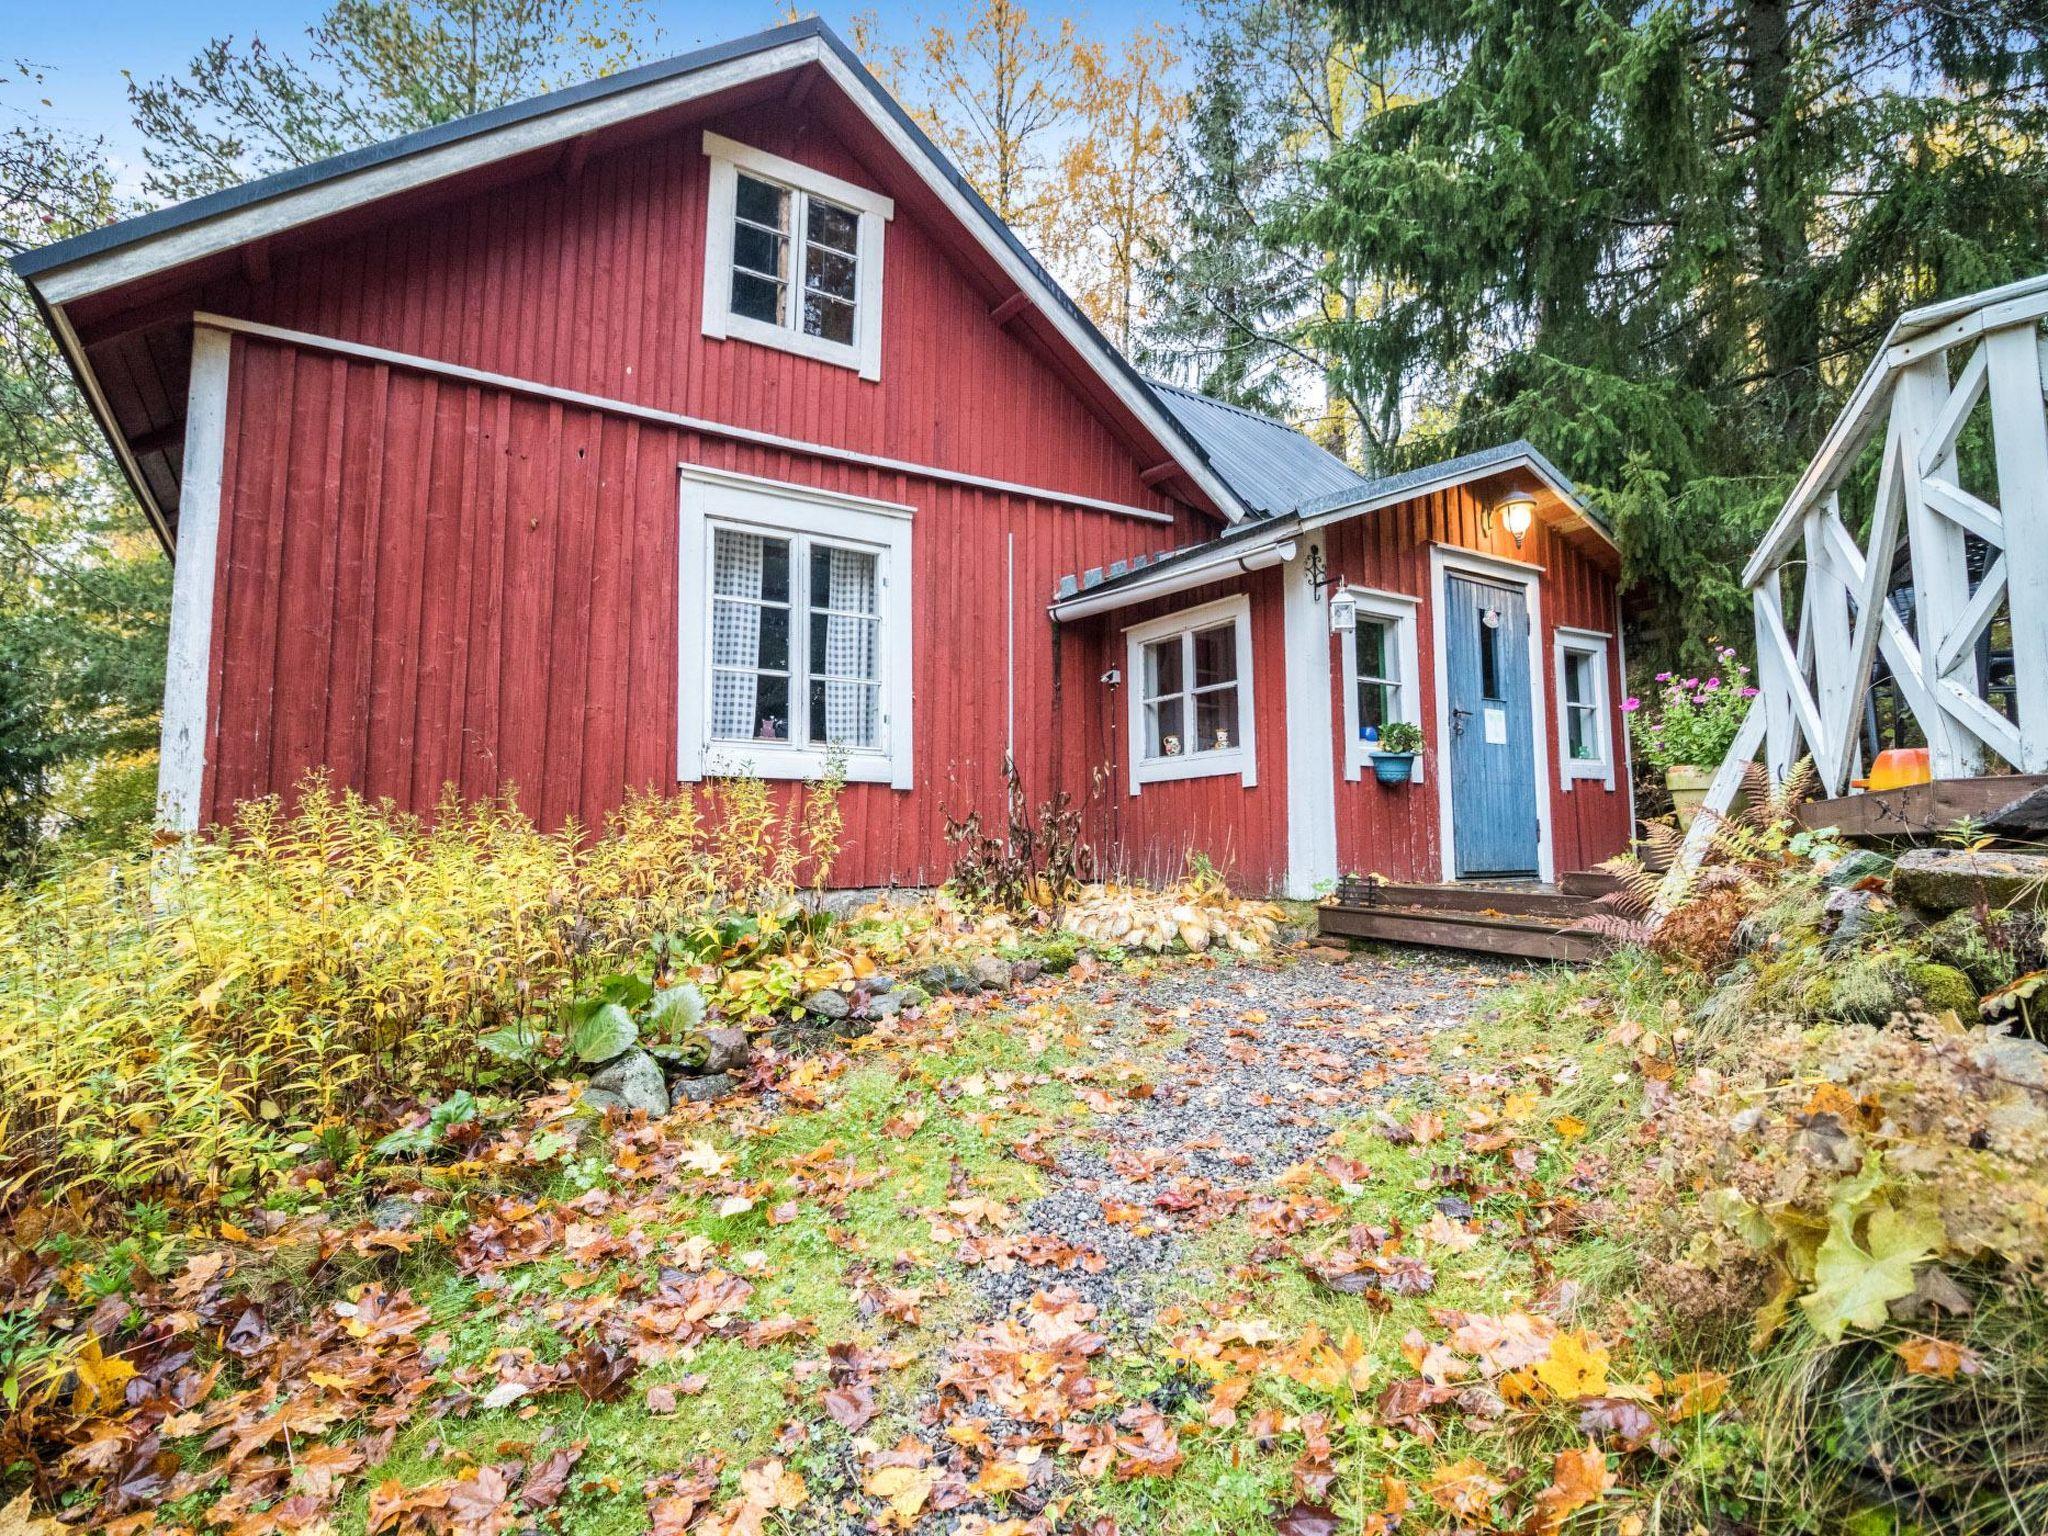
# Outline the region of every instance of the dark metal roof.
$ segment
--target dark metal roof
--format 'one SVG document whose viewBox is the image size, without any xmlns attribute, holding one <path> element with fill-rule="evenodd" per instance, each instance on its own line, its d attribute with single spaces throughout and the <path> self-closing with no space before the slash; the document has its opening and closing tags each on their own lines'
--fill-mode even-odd
<svg viewBox="0 0 2048 1536">
<path fill-rule="evenodd" d="M 1212 466 L 1256 515 L 1268 517 L 1292 509 L 1311 498 L 1353 490 L 1367 483 L 1361 475 L 1298 430 L 1279 420 L 1154 379 L 1151 386 L 1179 422 L 1204 448 Z"/>
<path fill-rule="evenodd" d="M 535 118 L 807 38 L 817 38 L 830 49 L 1032 275 L 1112 367 L 1156 403 L 1182 449 L 1236 492 L 1240 481 L 1218 468 L 1176 408 L 1172 396 L 1140 373 L 1048 271 L 838 35 L 820 17 L 809 18 L 442 124 L 104 227 L 11 257 L 13 269 L 25 278 L 338 177 Z"/>
</svg>

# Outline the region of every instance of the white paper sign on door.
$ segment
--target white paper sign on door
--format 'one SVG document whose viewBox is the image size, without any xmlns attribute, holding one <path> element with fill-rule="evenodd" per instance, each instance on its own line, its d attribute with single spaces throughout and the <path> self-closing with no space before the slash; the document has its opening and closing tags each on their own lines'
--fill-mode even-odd
<svg viewBox="0 0 2048 1536">
<path fill-rule="evenodd" d="M 1484 739 L 1487 744 L 1506 744 L 1509 739 L 1505 709 L 1489 707 L 1484 710 Z"/>
</svg>

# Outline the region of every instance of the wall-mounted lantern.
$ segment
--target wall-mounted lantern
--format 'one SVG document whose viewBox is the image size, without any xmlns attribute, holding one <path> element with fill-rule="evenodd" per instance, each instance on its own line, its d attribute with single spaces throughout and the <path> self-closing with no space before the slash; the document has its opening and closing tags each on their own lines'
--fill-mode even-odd
<svg viewBox="0 0 2048 1536">
<path fill-rule="evenodd" d="M 1519 550 L 1532 524 L 1535 507 L 1534 497 L 1519 493 L 1509 495 L 1486 510 L 1482 518 L 1482 536 L 1491 539 L 1496 517 L 1512 537 L 1515 547 Z"/>
</svg>

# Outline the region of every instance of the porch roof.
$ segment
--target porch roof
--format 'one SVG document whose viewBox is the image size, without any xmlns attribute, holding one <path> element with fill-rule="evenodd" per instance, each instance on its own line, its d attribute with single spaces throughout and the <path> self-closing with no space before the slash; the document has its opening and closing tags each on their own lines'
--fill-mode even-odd
<svg viewBox="0 0 2048 1536">
<path fill-rule="evenodd" d="M 1407 501 L 1414 497 L 1485 479 L 1508 478 L 1548 492 L 1561 525 L 1568 532 L 1587 530 L 1612 549 L 1615 540 L 1606 521 L 1585 502 L 1575 485 L 1526 440 L 1518 441 L 1374 479 L 1352 474 L 1357 483 L 1325 491 L 1262 518 L 1235 525 L 1216 538 L 1061 577 L 1049 611 L 1054 620 L 1066 622 L 1292 559 L 1298 537 L 1314 528 Z M 1221 469 L 1226 459 L 1210 447 L 1211 458 Z M 1275 429 L 1299 437 L 1292 429 L 1276 422 Z"/>
</svg>

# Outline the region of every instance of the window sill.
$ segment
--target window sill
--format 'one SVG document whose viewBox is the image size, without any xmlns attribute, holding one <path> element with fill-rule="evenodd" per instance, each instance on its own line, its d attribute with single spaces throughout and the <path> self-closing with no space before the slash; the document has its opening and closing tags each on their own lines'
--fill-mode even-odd
<svg viewBox="0 0 2048 1536">
<path fill-rule="evenodd" d="M 1243 748 L 1178 757 L 1136 761 L 1132 768 L 1132 793 L 1136 794 L 1143 784 L 1228 776 L 1242 776 L 1248 785 L 1252 783 L 1250 756 Z"/>
<path fill-rule="evenodd" d="M 861 351 L 856 345 L 836 342 L 728 311 L 724 318 L 722 339 L 743 341 L 794 354 L 857 372 L 871 381 L 879 381 L 879 369 L 871 372 L 866 368 Z"/>
<path fill-rule="evenodd" d="M 1565 759 L 1562 765 L 1562 778 L 1565 789 L 1569 791 L 1576 782 L 1594 782 L 1611 792 L 1614 788 L 1614 772 L 1611 764 L 1605 762 L 1570 759 Z"/>
<path fill-rule="evenodd" d="M 757 778 L 765 780 L 818 782 L 827 777 L 828 753 L 822 749 L 809 749 L 767 742 L 713 743 L 706 747 L 703 762 L 703 778 Z M 872 752 L 841 754 L 841 766 L 845 783 L 896 783 L 899 788 L 910 788 L 907 778 L 898 784 L 895 764 L 889 756 Z"/>
</svg>

